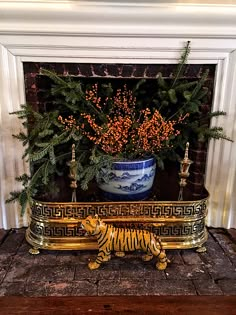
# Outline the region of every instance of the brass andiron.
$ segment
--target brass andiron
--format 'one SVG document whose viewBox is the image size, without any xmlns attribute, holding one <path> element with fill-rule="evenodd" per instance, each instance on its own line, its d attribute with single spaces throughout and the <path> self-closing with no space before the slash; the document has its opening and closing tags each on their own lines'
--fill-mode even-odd
<svg viewBox="0 0 236 315">
<path fill-rule="evenodd" d="M 180 189 L 178 199 L 180 201 L 184 200 L 183 199 L 183 191 L 184 187 L 187 185 L 187 179 L 189 176 L 189 170 L 190 166 L 193 162 L 188 158 L 189 146 L 189 142 L 187 142 L 185 152 L 184 159 L 180 161 L 180 170 L 179 174 L 180 178 L 180 183 L 179 181 Z"/>
<path fill-rule="evenodd" d="M 70 172 L 69 176 L 71 180 L 70 186 L 72 189 L 72 202 L 76 202 L 77 200 L 76 196 L 77 182 L 76 178 L 77 174 L 77 163 L 75 159 L 75 144 L 73 144 L 72 147 L 72 158 L 70 162 L 69 161 Z"/>
</svg>

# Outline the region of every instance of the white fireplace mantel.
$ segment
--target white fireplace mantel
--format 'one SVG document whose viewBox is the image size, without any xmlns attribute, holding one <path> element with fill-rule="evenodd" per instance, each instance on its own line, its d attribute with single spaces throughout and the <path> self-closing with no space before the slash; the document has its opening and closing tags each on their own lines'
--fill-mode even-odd
<svg viewBox="0 0 236 315">
<path fill-rule="evenodd" d="M 23 62 L 37 61 L 42 62 L 72 62 L 81 63 L 85 62 L 128 63 L 176 63 L 186 41 L 191 40 L 191 53 L 188 62 L 195 63 L 212 63 L 217 65 L 213 110 L 224 110 L 228 113 L 225 117 L 215 120 L 214 124 L 224 126 L 227 135 L 236 140 L 236 1 L 200 1 L 135 1 L 111 1 L 33 0 L 0 1 L 0 168 L 0 227 L 6 228 L 19 227 L 27 224 L 27 216 L 20 217 L 17 204 L 6 205 L 4 200 L 8 197 L 9 192 L 18 188 L 14 178 L 28 170 L 27 164 L 21 158 L 23 150 L 20 144 L 12 138 L 12 134 L 20 130 L 21 126 L 16 117 L 8 113 L 19 109 L 20 104 L 25 102 L 23 68 Z M 236 142 L 216 141 L 211 141 L 208 156 L 206 180 L 206 185 L 211 195 L 209 206 L 208 224 L 213 226 L 236 227 Z"/>
</svg>

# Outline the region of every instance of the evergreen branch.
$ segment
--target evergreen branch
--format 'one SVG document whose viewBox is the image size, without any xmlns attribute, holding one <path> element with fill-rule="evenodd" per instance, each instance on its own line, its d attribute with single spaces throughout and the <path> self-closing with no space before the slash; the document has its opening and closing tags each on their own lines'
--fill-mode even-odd
<svg viewBox="0 0 236 315">
<path fill-rule="evenodd" d="M 178 92 L 183 92 L 190 89 L 192 87 L 196 85 L 197 85 L 198 81 L 192 81 L 194 82 L 189 82 L 180 84 L 176 86 L 175 87 L 175 91 Z"/>
<path fill-rule="evenodd" d="M 176 72 L 174 76 L 175 77 L 173 82 L 171 88 L 174 88 L 175 85 L 182 74 L 183 73 L 184 65 L 186 64 L 188 56 L 190 52 L 190 41 L 188 41 L 184 51 L 183 54 L 182 54 L 176 70 Z"/>
<path fill-rule="evenodd" d="M 53 134 L 55 132 L 51 129 L 44 129 L 43 131 L 38 133 L 38 135 L 40 138 L 44 138 L 45 137 Z"/>
<path fill-rule="evenodd" d="M 198 83 L 194 90 L 193 90 L 191 99 L 194 99 L 196 97 L 198 92 L 199 92 L 207 78 L 209 73 L 209 69 L 207 69 L 202 76 L 198 82 Z"/>
<path fill-rule="evenodd" d="M 205 138 L 210 139 L 212 138 L 215 139 L 219 140 L 220 139 L 226 140 L 232 142 L 234 141 L 226 135 L 223 131 L 223 129 L 221 130 L 217 128 L 213 127 L 214 128 L 210 128 L 206 130 L 204 130 L 203 134 Z"/>
<path fill-rule="evenodd" d="M 51 146 L 49 150 L 49 155 L 50 161 L 52 165 L 55 165 L 56 163 L 55 155 L 53 146 Z"/>
<path fill-rule="evenodd" d="M 87 104 L 93 112 L 97 114 L 99 118 L 102 122 L 106 123 L 107 121 L 106 115 L 105 115 L 96 108 L 91 102 L 87 102 Z"/>
<path fill-rule="evenodd" d="M 31 178 L 30 182 L 29 187 L 34 188 L 35 185 L 36 187 L 38 179 L 40 179 L 43 173 L 43 170 L 45 166 L 45 163 L 44 163 L 36 170 Z"/>
<path fill-rule="evenodd" d="M 50 142 L 49 144 L 46 144 L 43 150 L 40 151 L 32 154 L 30 154 L 30 161 L 34 161 L 33 162 L 41 159 L 48 153 L 51 147 L 51 146 Z"/>
<path fill-rule="evenodd" d="M 157 81 L 158 85 L 161 89 L 165 91 L 168 90 L 168 86 L 166 80 L 163 78 L 162 73 L 159 72 L 158 74 Z"/>
<path fill-rule="evenodd" d="M 44 167 L 42 171 L 43 173 L 43 177 L 42 182 L 45 184 L 43 185 L 47 185 L 49 180 L 49 169 L 50 161 L 48 160 L 44 165 Z"/>
<path fill-rule="evenodd" d="M 140 79 L 133 89 L 132 92 L 134 93 L 140 89 L 140 86 L 146 82 L 146 79 Z"/>
<path fill-rule="evenodd" d="M 203 87 L 203 89 L 199 91 L 195 98 L 195 99 L 200 100 L 202 100 L 208 93 L 208 88 L 207 87 Z"/>
<path fill-rule="evenodd" d="M 28 135 L 26 133 L 22 132 L 20 132 L 20 133 L 16 135 L 12 135 L 13 137 L 21 141 L 29 140 L 28 139 Z"/>
<path fill-rule="evenodd" d="M 55 82 L 57 84 L 60 86 L 61 85 L 65 87 L 67 86 L 67 82 L 66 82 L 57 75 L 56 73 L 43 68 L 41 69 L 40 70 L 40 74 L 45 75 Z"/>
<path fill-rule="evenodd" d="M 213 111 L 215 112 L 210 112 L 206 114 L 207 118 L 211 118 L 221 116 L 225 116 L 226 114 L 226 112 L 222 111 Z"/>
</svg>

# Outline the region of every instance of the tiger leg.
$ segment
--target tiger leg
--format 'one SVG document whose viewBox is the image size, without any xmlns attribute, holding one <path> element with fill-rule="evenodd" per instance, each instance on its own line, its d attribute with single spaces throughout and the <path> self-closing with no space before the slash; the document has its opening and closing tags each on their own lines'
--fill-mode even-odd
<svg viewBox="0 0 236 315">
<path fill-rule="evenodd" d="M 108 253 L 104 256 L 103 261 L 104 262 L 106 262 L 110 260 L 111 259 L 111 255 L 112 254 Z"/>
<path fill-rule="evenodd" d="M 160 252 L 160 249 L 157 247 L 156 242 L 150 242 L 150 243 L 147 249 L 147 253 L 142 257 L 143 261 L 150 261 L 153 257 L 154 256 L 159 256 Z"/>
<path fill-rule="evenodd" d="M 98 269 L 103 261 L 104 262 L 105 262 L 110 260 L 111 256 L 110 252 L 105 252 L 102 250 L 100 250 L 95 261 L 93 262 L 89 262 L 88 266 L 90 270 Z"/>
<path fill-rule="evenodd" d="M 166 256 L 165 251 L 162 246 L 161 241 L 158 239 L 156 239 L 154 243 L 153 241 L 152 244 L 154 246 L 150 246 L 148 249 L 152 254 L 153 256 L 157 256 L 158 258 L 158 262 L 156 264 L 156 268 L 159 270 L 165 270 L 169 261 Z"/>
<path fill-rule="evenodd" d="M 163 248 L 160 238 L 159 240 L 158 238 L 157 242 L 159 243 L 160 249 L 160 253 L 158 257 L 158 262 L 156 264 L 156 268 L 159 270 L 165 270 L 167 266 L 167 263 L 170 263 L 170 261 L 167 257 L 164 249 Z"/>
<path fill-rule="evenodd" d="M 165 270 L 167 266 L 167 264 L 169 261 L 166 256 L 166 254 L 164 250 L 162 249 L 158 257 L 158 262 L 156 264 L 156 268 L 159 270 Z"/>
<path fill-rule="evenodd" d="M 142 260 L 145 261 L 150 261 L 153 257 L 154 256 L 159 256 L 160 252 L 160 251 L 156 246 L 152 248 L 149 247 L 147 252 L 146 254 L 142 256 Z"/>
<path fill-rule="evenodd" d="M 152 253 L 148 251 L 145 255 L 142 256 L 142 260 L 144 261 L 148 261 L 152 260 L 153 256 L 153 254 Z"/>
<path fill-rule="evenodd" d="M 115 252 L 115 256 L 120 257 L 124 257 L 125 256 L 125 252 L 124 252 L 118 251 L 120 252 Z"/>
</svg>

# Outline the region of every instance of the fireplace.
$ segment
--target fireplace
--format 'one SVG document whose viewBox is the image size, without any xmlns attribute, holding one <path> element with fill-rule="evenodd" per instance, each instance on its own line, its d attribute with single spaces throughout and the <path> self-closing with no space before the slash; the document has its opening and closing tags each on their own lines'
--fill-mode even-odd
<svg viewBox="0 0 236 315">
<path fill-rule="evenodd" d="M 148 93 L 148 95 L 152 94 L 156 92 L 157 78 L 160 72 L 167 81 L 171 80 L 176 69 L 176 64 L 136 64 L 80 63 L 41 63 L 23 62 L 26 96 L 26 103 L 31 105 L 38 112 L 50 111 L 52 106 L 52 98 L 47 99 L 46 95 L 50 92 L 52 81 L 47 77 L 41 74 L 41 69 L 45 69 L 57 74 L 63 78 L 70 78 L 73 80 L 78 80 L 84 84 L 92 83 L 111 84 L 113 88 L 117 87 L 121 88 L 126 84 L 131 89 L 141 80 L 145 79 L 151 89 Z M 188 181 L 188 198 L 184 200 L 196 200 L 201 198 L 205 191 L 204 182 L 206 163 L 207 147 L 207 143 L 198 142 L 190 136 L 187 140 L 190 142 L 190 157 L 193 163 Z M 215 64 L 188 64 L 184 66 L 184 72 L 180 80 L 191 81 L 199 80 L 205 71 L 209 71 L 207 80 L 203 85 L 208 88 L 208 93 L 202 109 L 202 118 L 211 110 L 214 83 L 215 69 Z M 176 200 L 178 192 L 178 185 L 179 179 L 178 175 L 179 167 L 177 160 L 174 164 L 169 162 L 169 171 L 165 176 L 171 176 L 171 167 L 173 170 L 173 181 L 176 185 L 171 189 L 165 188 L 166 192 L 163 197 L 158 194 L 159 200 Z M 158 179 L 157 182 L 164 182 L 165 172 L 159 170 L 157 175 Z M 183 156 L 183 150 L 178 152 Z M 84 195 L 84 191 L 77 194 Z M 62 189 L 65 191 L 68 185 Z M 65 201 L 69 201 L 68 196 Z M 63 181 L 67 182 L 66 177 Z M 149 106 L 148 102 L 145 106 Z M 72 113 L 70 111 L 67 116 Z M 169 190 L 175 190 L 175 192 Z"/>
<path fill-rule="evenodd" d="M 235 128 L 236 114 L 235 105 L 236 93 L 234 88 L 236 81 L 236 29 L 235 24 L 236 6 L 228 4 L 207 5 L 182 3 L 150 3 L 95 2 L 59 1 L 56 8 L 52 7 L 53 1 L 48 1 L 44 4 L 39 1 L 2 1 L 0 5 L 0 70 L 1 139 L 0 148 L 2 157 L 1 164 L 1 227 L 5 228 L 16 227 L 27 225 L 27 217 L 20 217 L 17 205 L 5 205 L 5 201 L 10 191 L 18 189 L 14 177 L 26 171 L 28 166 L 21 160 L 22 150 L 21 145 L 12 139 L 11 135 L 19 131 L 20 126 L 15 117 L 9 116 L 9 112 L 19 109 L 19 105 L 25 102 L 25 92 L 23 70 L 23 63 L 28 62 L 82 64 L 90 63 L 123 64 L 162 65 L 176 63 L 180 52 L 186 40 L 191 40 L 192 51 L 189 60 L 190 64 L 212 65 L 216 66 L 213 106 L 212 110 L 225 110 L 228 115 L 215 123 L 224 127 L 228 136 L 235 140 Z M 211 141 L 208 152 L 206 177 L 205 183 L 211 195 L 209 207 L 208 225 L 230 227 L 236 226 L 236 217 L 233 211 L 236 202 L 233 193 L 236 188 L 236 152 L 235 143 Z M 208 10 L 212 12 L 209 20 Z M 225 17 L 222 22 L 223 12 Z"/>
</svg>

